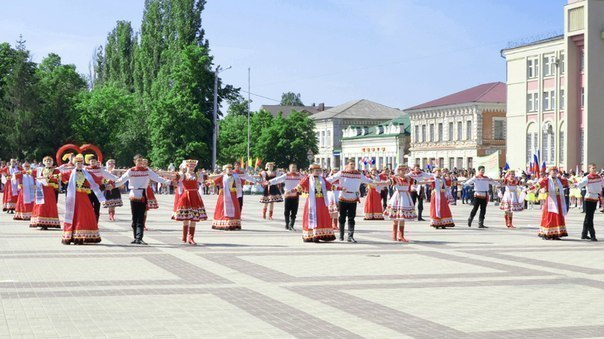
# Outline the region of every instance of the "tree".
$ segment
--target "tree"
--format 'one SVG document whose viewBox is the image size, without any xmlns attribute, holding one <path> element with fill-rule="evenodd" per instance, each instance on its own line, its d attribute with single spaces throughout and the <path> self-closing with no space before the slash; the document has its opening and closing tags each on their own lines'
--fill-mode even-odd
<svg viewBox="0 0 604 339">
<path fill-rule="evenodd" d="M 292 92 L 287 92 L 282 94 L 281 99 L 280 105 L 285 106 L 304 106 L 303 102 L 301 100 L 301 96 L 298 92 L 297 94 Z"/>
<path fill-rule="evenodd" d="M 224 119 L 220 121 L 219 127 L 217 161 L 221 164 L 231 163 L 241 158 L 242 156 L 247 157 L 247 116 L 239 114 L 228 114 Z"/>
<path fill-rule="evenodd" d="M 123 86 L 129 91 L 134 91 L 133 69 L 134 65 L 134 55 L 135 47 L 137 42 L 130 22 L 126 21 L 118 21 L 115 28 L 109 34 L 107 38 L 107 42 L 104 49 L 104 72 L 102 76 L 103 81 L 112 82 Z"/>
</svg>

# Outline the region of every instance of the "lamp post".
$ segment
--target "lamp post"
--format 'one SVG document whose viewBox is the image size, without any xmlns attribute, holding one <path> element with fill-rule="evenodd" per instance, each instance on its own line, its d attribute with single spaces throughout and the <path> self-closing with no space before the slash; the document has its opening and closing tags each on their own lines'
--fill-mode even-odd
<svg viewBox="0 0 604 339">
<path fill-rule="evenodd" d="M 218 88 L 218 74 L 223 71 L 225 71 L 231 68 L 231 66 L 224 69 L 218 64 L 214 72 L 215 79 L 214 80 L 213 103 L 213 128 L 214 126 L 212 142 L 213 143 L 212 152 L 212 171 L 216 170 L 217 148 L 217 136 L 218 132 L 217 115 L 217 102 L 218 92 L 217 94 Z"/>
<path fill-rule="evenodd" d="M 312 163 L 312 161 L 314 157 L 314 153 L 310 150 L 308 150 L 307 155 L 307 160 L 308 160 L 311 165 Z"/>
</svg>

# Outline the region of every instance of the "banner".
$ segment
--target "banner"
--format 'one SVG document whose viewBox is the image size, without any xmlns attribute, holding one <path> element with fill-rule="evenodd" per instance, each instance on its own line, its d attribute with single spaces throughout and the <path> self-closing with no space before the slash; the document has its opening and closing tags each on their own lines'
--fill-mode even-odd
<svg viewBox="0 0 604 339">
<path fill-rule="evenodd" d="M 477 170 L 479 166 L 485 166 L 485 175 L 495 179 L 500 177 L 499 160 L 499 151 L 494 153 L 487 156 L 481 157 L 476 157 L 474 164 L 474 168 Z"/>
</svg>

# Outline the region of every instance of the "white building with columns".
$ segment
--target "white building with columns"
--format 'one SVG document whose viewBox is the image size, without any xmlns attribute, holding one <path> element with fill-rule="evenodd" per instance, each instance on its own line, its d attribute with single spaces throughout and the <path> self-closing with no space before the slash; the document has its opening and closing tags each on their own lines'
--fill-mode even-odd
<svg viewBox="0 0 604 339">
<path fill-rule="evenodd" d="M 400 117 L 404 114 L 401 110 L 389 107 L 364 99 L 350 101 L 343 104 L 312 115 L 309 117 L 315 121 L 315 131 L 319 148 L 319 152 L 314 155 L 316 163 L 320 164 L 325 168 L 342 168 L 343 162 L 345 160 L 342 156 L 342 143 L 343 131 L 350 126 L 361 126 L 370 128 L 390 120 Z"/>
<path fill-rule="evenodd" d="M 473 168 L 475 158 L 488 155 L 500 151 L 500 166 L 505 165 L 506 137 L 506 84 L 499 82 L 494 82 L 480 85 L 409 108 L 404 111 L 409 114 L 411 126 L 411 133 L 409 165 L 420 164 L 423 168 L 427 165 L 454 169 Z"/>
</svg>

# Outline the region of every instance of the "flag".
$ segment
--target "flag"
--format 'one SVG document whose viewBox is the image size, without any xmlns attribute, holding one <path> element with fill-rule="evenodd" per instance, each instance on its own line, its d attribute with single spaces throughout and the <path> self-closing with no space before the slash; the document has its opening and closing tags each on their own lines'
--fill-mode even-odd
<svg viewBox="0 0 604 339">
<path fill-rule="evenodd" d="M 533 156 L 533 160 L 532 164 L 533 168 L 532 167 L 533 174 L 534 174 L 536 178 L 540 178 L 539 161 L 537 155 L 534 154 Z"/>
<path fill-rule="evenodd" d="M 259 168 L 260 167 L 262 162 L 261 163 L 261 159 L 257 157 L 256 159 L 255 168 Z"/>
<path fill-rule="evenodd" d="M 245 168 L 245 166 L 244 157 L 242 156 L 240 160 L 240 165 Z"/>
<path fill-rule="evenodd" d="M 250 168 L 253 166 L 253 160 L 252 158 L 248 158 L 247 167 Z"/>
<path fill-rule="evenodd" d="M 510 167 L 508 163 L 507 164 L 507 160 L 503 169 L 504 170 L 506 171 L 510 169 Z"/>
<path fill-rule="evenodd" d="M 542 172 L 546 172 L 546 165 L 545 161 L 543 161 L 541 166 L 541 170 Z"/>
</svg>

